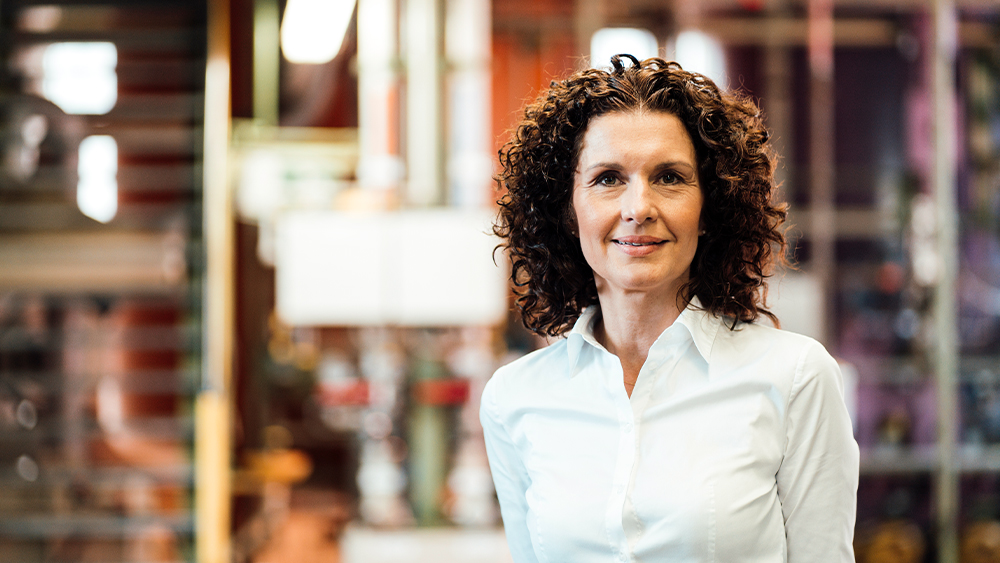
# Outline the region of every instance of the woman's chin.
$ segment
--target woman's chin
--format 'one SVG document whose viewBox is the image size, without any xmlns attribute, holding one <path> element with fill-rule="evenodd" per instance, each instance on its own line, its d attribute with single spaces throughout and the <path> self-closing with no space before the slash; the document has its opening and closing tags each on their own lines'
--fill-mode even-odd
<svg viewBox="0 0 1000 563">
<path fill-rule="evenodd" d="M 676 294 L 681 285 L 676 279 L 668 281 L 661 278 L 651 277 L 634 277 L 626 279 L 616 280 L 597 285 L 599 295 L 607 293 L 630 295 L 643 295 L 663 299 L 667 299 Z"/>
</svg>

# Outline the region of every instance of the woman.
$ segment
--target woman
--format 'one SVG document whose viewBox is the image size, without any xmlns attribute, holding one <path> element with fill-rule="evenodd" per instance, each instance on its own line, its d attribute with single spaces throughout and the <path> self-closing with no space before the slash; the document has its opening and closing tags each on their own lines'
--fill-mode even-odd
<svg viewBox="0 0 1000 563">
<path fill-rule="evenodd" d="M 498 370 L 483 393 L 481 412 L 489 458 L 514 562 L 851 562 L 859 456 L 843 400 L 840 369 L 816 341 L 754 322 L 764 317 L 777 321 L 766 308 L 764 279 L 783 255 L 785 207 L 774 203 L 773 162 L 758 110 L 751 101 L 721 93 L 709 79 L 662 60 L 613 56 L 611 71 L 584 70 L 552 85 L 549 91 L 528 107 L 512 141 L 501 152 L 503 196 L 496 230 L 510 258 L 524 325 L 540 335 L 567 337 Z"/>
</svg>

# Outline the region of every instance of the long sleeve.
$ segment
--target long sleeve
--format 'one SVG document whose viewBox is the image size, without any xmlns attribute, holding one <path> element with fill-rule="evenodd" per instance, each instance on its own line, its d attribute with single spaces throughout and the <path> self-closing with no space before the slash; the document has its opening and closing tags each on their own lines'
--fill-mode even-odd
<svg viewBox="0 0 1000 563">
<path fill-rule="evenodd" d="M 777 474 L 777 485 L 785 526 L 788 563 L 854 563 L 852 543 L 856 514 L 856 497 L 859 473 L 859 450 L 854 438 L 850 419 L 844 403 L 842 375 L 834 359 L 817 343 L 805 349 L 798 363 L 786 413 L 786 442 L 783 459 Z"/>
<path fill-rule="evenodd" d="M 483 392 L 480 409 L 480 417 L 483 429 L 489 462 L 500 505 L 503 522 L 510 552 L 515 563 L 537 563 L 527 524 L 527 509 L 526 492 L 530 481 L 516 446 L 511 439 L 500 418 L 496 395 L 497 378 L 493 377 L 487 384 Z"/>
</svg>

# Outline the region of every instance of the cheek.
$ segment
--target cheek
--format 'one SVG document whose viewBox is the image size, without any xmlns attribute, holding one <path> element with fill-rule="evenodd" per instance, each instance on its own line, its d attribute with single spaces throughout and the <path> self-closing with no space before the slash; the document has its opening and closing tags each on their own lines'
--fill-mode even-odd
<svg viewBox="0 0 1000 563">
<path fill-rule="evenodd" d="M 576 237 L 587 264 L 593 269 L 601 262 L 601 242 L 604 237 L 605 225 L 593 206 L 575 199 L 572 211 Z"/>
<path fill-rule="evenodd" d="M 700 213 L 696 211 L 690 214 L 687 219 L 687 223 L 689 230 L 697 235 L 702 228 L 702 223 Z"/>
<path fill-rule="evenodd" d="M 699 197 L 690 207 L 686 215 L 686 221 L 692 231 L 697 235 L 704 227 L 704 222 L 702 218 L 703 202 L 702 198 Z"/>
<path fill-rule="evenodd" d="M 584 238 L 593 231 L 594 215 L 593 207 L 584 200 L 586 199 L 575 191 L 572 201 L 572 206 L 570 210 L 571 222 L 577 237 L 581 239 L 581 243 L 585 244 Z"/>
<path fill-rule="evenodd" d="M 607 219 L 596 209 L 592 207 L 583 207 L 576 214 L 577 235 L 583 247 L 599 245 L 610 229 Z"/>
</svg>

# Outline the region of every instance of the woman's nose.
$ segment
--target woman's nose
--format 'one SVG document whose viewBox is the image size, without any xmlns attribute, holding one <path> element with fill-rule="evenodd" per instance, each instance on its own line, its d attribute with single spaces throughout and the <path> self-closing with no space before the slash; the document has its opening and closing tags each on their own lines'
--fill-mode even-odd
<svg viewBox="0 0 1000 563">
<path fill-rule="evenodd" d="M 647 221 L 655 221 L 658 217 L 657 211 L 653 201 L 651 188 L 647 182 L 642 180 L 630 182 L 621 197 L 621 216 L 623 221 L 632 221 L 638 224 L 641 224 Z"/>
</svg>

